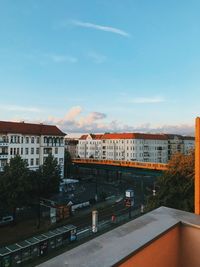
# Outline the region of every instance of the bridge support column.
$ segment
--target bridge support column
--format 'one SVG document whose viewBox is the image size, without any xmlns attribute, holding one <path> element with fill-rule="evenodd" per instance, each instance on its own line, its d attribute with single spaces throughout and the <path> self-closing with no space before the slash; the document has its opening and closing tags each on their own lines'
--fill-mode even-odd
<svg viewBox="0 0 200 267">
<path fill-rule="evenodd" d="M 122 175 L 121 171 L 118 171 L 117 169 L 116 174 L 116 178 L 118 179 L 116 179 L 118 183 L 121 183 L 121 175 Z"/>
<path fill-rule="evenodd" d="M 106 170 L 106 180 L 109 181 L 109 170 Z"/>
<path fill-rule="evenodd" d="M 200 118 L 198 117 L 196 118 L 195 131 L 195 204 L 195 214 L 200 215 Z"/>
</svg>

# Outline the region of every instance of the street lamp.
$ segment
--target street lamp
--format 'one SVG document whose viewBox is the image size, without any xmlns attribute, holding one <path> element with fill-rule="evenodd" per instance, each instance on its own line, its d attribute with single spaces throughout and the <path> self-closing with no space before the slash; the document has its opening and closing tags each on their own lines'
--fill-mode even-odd
<svg viewBox="0 0 200 267">
<path fill-rule="evenodd" d="M 153 187 L 153 191 L 152 189 L 153 195 L 153 196 L 157 196 L 156 195 L 155 183 L 154 181 Z"/>
</svg>

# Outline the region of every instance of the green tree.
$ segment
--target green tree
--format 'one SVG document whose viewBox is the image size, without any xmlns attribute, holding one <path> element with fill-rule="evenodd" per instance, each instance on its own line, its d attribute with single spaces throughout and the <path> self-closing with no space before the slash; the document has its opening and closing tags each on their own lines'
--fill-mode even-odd
<svg viewBox="0 0 200 267">
<path fill-rule="evenodd" d="M 179 153 L 173 156 L 173 157 L 169 162 L 169 166 L 168 170 L 164 172 L 162 176 L 157 178 L 156 185 L 156 196 L 149 197 L 147 206 L 147 210 L 151 210 L 161 206 L 165 206 L 182 210 L 193 212 L 194 208 L 194 151 L 190 151 L 192 152 L 188 155 L 184 155 Z"/>
<path fill-rule="evenodd" d="M 70 177 L 71 175 L 72 166 L 72 162 L 71 153 L 70 155 L 69 151 L 65 150 L 64 165 L 64 176 L 66 177 Z"/>
<path fill-rule="evenodd" d="M 29 172 L 26 162 L 19 156 L 17 156 L 13 158 L 12 157 L 9 164 L 5 166 L 4 171 L 0 178 L 0 192 L 1 196 L 0 198 L 1 206 L 2 206 L 7 210 L 12 210 L 14 219 L 15 221 L 16 215 L 16 208 L 24 207 L 29 205 L 30 201 L 30 194 L 32 186 L 30 179 Z"/>
<path fill-rule="evenodd" d="M 61 178 L 60 174 L 61 174 L 60 166 L 58 164 L 57 160 L 50 154 L 49 154 L 44 163 L 40 168 L 39 171 L 40 180 L 39 184 L 40 188 L 40 195 L 45 198 L 51 197 L 54 194 L 59 192 L 59 186 Z"/>
</svg>

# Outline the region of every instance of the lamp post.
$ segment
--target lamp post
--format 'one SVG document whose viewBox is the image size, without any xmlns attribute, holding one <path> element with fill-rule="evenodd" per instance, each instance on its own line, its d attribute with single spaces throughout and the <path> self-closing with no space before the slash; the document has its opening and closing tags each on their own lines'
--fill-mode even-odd
<svg viewBox="0 0 200 267">
<path fill-rule="evenodd" d="M 157 196 L 156 195 L 155 182 L 154 181 L 153 187 L 153 191 L 152 189 L 153 196 Z"/>
<path fill-rule="evenodd" d="M 98 199 L 98 190 L 97 185 L 98 187 L 97 180 L 97 170 L 95 170 L 95 200 L 97 203 Z"/>
</svg>

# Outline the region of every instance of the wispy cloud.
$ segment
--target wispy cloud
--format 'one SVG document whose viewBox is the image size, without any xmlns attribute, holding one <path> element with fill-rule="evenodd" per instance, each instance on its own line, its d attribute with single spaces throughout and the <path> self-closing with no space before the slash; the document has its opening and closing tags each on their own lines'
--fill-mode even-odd
<svg viewBox="0 0 200 267">
<path fill-rule="evenodd" d="M 94 63 L 100 64 L 105 62 L 107 58 L 105 58 L 107 57 L 103 55 L 95 52 L 89 52 L 88 55 L 88 57 L 92 59 Z"/>
<path fill-rule="evenodd" d="M 10 111 L 21 112 L 33 112 L 38 113 L 42 111 L 39 108 L 35 107 L 18 106 L 16 105 L 2 105 L 1 103 L 0 108 L 0 110 Z"/>
<path fill-rule="evenodd" d="M 46 65 L 50 63 L 50 62 L 55 63 L 76 63 L 78 62 L 78 58 L 70 55 L 55 53 L 34 53 L 32 54 L 25 54 L 24 57 L 28 60 L 35 62 L 38 62 L 38 60 L 41 65 Z"/>
<path fill-rule="evenodd" d="M 72 20 L 71 23 L 76 26 L 86 28 L 90 28 L 102 31 L 109 32 L 120 35 L 126 37 L 130 37 L 130 34 L 129 33 L 118 28 L 107 26 L 95 24 L 89 22 L 85 22 L 76 20 Z"/>
<path fill-rule="evenodd" d="M 74 57 L 65 55 L 51 54 L 52 55 L 48 55 L 49 59 L 51 59 L 53 62 L 58 63 L 65 63 L 63 62 L 75 63 L 79 60 L 78 59 Z"/>
<path fill-rule="evenodd" d="M 130 103 L 143 104 L 149 104 L 160 103 L 165 102 L 165 99 L 162 97 L 157 96 L 153 97 L 137 97 L 132 99 L 128 99 L 129 104 Z"/>
</svg>

